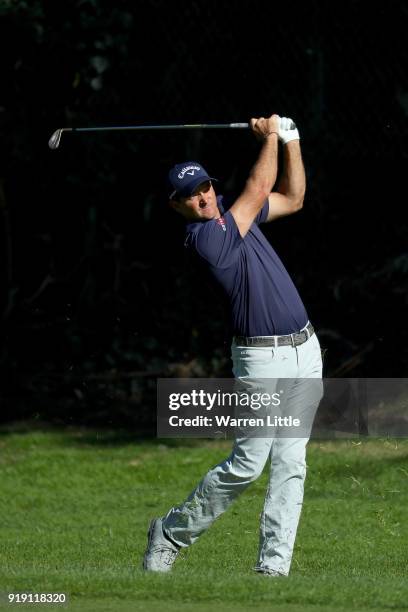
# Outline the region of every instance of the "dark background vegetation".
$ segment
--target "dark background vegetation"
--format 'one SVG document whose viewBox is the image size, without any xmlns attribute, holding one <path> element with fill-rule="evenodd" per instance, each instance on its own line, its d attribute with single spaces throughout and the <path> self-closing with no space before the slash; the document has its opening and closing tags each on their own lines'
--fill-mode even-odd
<svg viewBox="0 0 408 612">
<path fill-rule="evenodd" d="M 249 132 L 179 132 L 64 135 L 59 151 L 48 150 L 47 140 L 57 127 L 120 124 L 248 121 L 249 117 L 277 113 L 294 118 L 300 129 L 308 185 L 303 211 L 263 228 L 295 280 L 326 353 L 325 376 L 404 377 L 408 368 L 407 293 L 408 274 L 406 197 L 408 88 L 407 3 L 403 0 L 375 5 L 361 0 L 292 2 L 215 0 L 180 2 L 166 0 L 0 1 L 1 70 L 0 105 L 1 150 L 0 185 L 2 421 L 31 418 L 59 421 L 143 427 L 154 421 L 156 378 L 172 376 L 230 376 L 229 342 L 222 304 L 189 266 L 183 250 L 183 221 L 167 209 L 166 171 L 176 162 L 198 158 L 210 173 L 220 178 L 219 190 L 238 193 L 260 147 Z"/>
</svg>

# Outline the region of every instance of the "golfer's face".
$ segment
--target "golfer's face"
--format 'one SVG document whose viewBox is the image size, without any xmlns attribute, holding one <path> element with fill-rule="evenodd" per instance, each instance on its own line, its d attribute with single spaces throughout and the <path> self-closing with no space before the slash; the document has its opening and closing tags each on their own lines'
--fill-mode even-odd
<svg viewBox="0 0 408 612">
<path fill-rule="evenodd" d="M 181 208 L 180 212 L 190 219 L 211 219 L 219 217 L 219 211 L 217 205 L 216 195 L 213 187 L 211 181 L 205 181 L 196 187 L 192 194 L 189 197 L 180 199 Z"/>
</svg>

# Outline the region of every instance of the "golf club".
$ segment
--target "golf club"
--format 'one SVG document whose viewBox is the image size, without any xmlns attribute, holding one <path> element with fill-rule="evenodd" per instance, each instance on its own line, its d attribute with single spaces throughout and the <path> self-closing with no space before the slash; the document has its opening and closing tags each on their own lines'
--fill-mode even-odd
<svg viewBox="0 0 408 612">
<path fill-rule="evenodd" d="M 53 150 L 57 149 L 59 146 L 63 132 L 77 133 L 84 132 L 124 131 L 133 130 L 145 131 L 160 130 L 202 129 L 249 129 L 249 123 L 228 123 L 226 124 L 171 124 L 153 125 L 119 126 L 90 127 L 82 128 L 61 128 L 56 130 L 52 135 L 48 142 L 49 148 Z M 296 127 L 294 123 L 292 123 L 292 130 Z"/>
</svg>

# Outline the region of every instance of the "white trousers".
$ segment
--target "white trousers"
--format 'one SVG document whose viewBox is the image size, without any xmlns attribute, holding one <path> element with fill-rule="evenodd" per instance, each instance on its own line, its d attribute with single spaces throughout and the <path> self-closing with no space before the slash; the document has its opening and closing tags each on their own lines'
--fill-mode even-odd
<svg viewBox="0 0 408 612">
<path fill-rule="evenodd" d="M 240 437 L 235 440 L 231 455 L 209 471 L 183 504 L 170 509 L 163 521 L 163 529 L 172 540 L 182 547 L 190 546 L 230 505 L 242 491 L 261 474 L 269 456 L 270 460 L 270 474 L 260 524 L 259 552 L 256 567 L 260 569 L 271 569 L 287 575 L 290 568 L 297 529 L 303 501 L 304 482 L 306 474 L 306 447 L 310 434 L 310 427 L 308 431 L 302 430 L 302 437 L 288 437 L 278 432 L 272 437 Z M 322 361 L 318 337 L 314 334 L 300 346 L 256 347 L 232 346 L 233 375 L 238 379 L 268 379 L 275 389 L 282 387 L 282 383 L 286 383 L 285 389 L 287 393 L 282 414 L 300 417 L 305 416 L 311 426 L 313 418 L 322 395 Z M 312 385 L 304 379 L 316 378 Z"/>
</svg>

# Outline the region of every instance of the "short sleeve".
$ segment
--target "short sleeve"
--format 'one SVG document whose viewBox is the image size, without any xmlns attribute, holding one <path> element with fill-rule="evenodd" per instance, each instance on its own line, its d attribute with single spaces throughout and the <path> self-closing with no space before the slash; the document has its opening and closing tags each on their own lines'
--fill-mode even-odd
<svg viewBox="0 0 408 612">
<path fill-rule="evenodd" d="M 234 264 L 238 258 L 242 242 L 242 238 L 240 234 L 234 219 L 228 210 L 222 217 L 203 223 L 199 229 L 190 236 L 189 245 L 195 249 L 197 253 L 211 265 L 218 268 L 227 268 Z"/>
<path fill-rule="evenodd" d="M 267 198 L 261 210 L 255 218 L 254 221 L 255 224 L 258 225 L 265 222 L 267 219 L 269 211 L 269 201 Z"/>
</svg>

